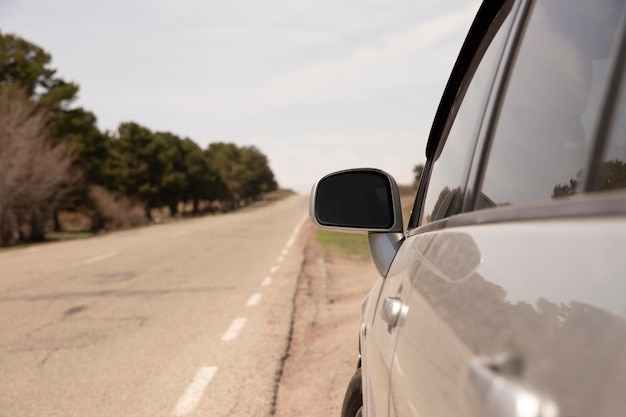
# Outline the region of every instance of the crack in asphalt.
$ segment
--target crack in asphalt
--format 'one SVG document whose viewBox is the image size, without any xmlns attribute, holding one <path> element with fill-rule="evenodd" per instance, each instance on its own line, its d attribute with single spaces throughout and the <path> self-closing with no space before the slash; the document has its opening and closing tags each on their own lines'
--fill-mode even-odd
<svg viewBox="0 0 626 417">
<path fill-rule="evenodd" d="M 116 332 L 129 326 L 142 327 L 150 318 L 146 316 L 96 317 L 83 316 L 75 317 L 74 315 L 87 309 L 86 304 L 67 309 L 60 320 L 54 320 L 28 332 L 22 337 L 8 344 L 0 345 L 0 351 L 19 352 L 34 352 L 38 351 L 53 352 L 88 347 L 108 338 Z M 94 328 L 89 331 L 68 327 L 70 323 L 79 323 L 81 322 L 101 323 L 99 328 Z M 70 333 L 63 336 L 50 335 L 45 331 L 54 326 L 58 326 L 58 328 Z M 38 366 L 42 367 L 48 360 L 50 356 L 45 356 Z"/>
<path fill-rule="evenodd" d="M 68 317 L 79 313 L 87 309 L 89 307 L 86 305 L 78 305 L 67 310 L 63 313 L 65 317 Z"/>
<path fill-rule="evenodd" d="M 285 364 L 289 356 L 293 337 L 295 321 L 296 307 L 297 296 L 299 291 L 300 284 L 305 275 L 305 267 L 308 261 L 308 243 L 304 248 L 304 255 L 300 265 L 297 281 L 294 290 L 291 303 L 292 303 L 292 307 L 290 317 L 289 332 L 288 332 L 286 344 L 284 352 L 280 359 L 278 367 L 275 374 L 275 378 L 269 416 L 271 417 L 275 415 L 279 387 L 282 377 Z"/>
<path fill-rule="evenodd" d="M 153 296 L 188 293 L 204 293 L 218 291 L 231 291 L 235 289 L 232 285 L 228 287 L 205 287 L 199 288 L 177 289 L 147 290 L 106 290 L 96 291 L 74 292 L 65 292 L 35 295 L 10 296 L 0 297 L 0 302 L 40 301 L 79 298 L 104 297 L 118 297 L 122 298 L 126 297 Z"/>
</svg>

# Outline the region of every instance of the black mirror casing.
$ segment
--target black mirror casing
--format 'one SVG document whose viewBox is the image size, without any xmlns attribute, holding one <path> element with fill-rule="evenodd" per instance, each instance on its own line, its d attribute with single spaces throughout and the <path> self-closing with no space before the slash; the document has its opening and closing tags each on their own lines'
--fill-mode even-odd
<svg viewBox="0 0 626 417">
<path fill-rule="evenodd" d="M 377 232 L 402 232 L 402 217 L 398 187 L 393 177 L 383 171 L 369 168 L 335 172 L 320 179 L 312 189 L 310 204 L 310 215 L 312 219 L 319 227 L 336 230 Z"/>
</svg>

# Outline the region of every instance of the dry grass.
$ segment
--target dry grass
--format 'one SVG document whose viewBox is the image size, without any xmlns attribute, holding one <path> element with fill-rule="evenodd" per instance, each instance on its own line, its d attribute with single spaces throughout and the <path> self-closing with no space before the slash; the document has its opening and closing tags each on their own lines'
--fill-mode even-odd
<svg viewBox="0 0 626 417">
<path fill-rule="evenodd" d="M 95 185 L 89 187 L 89 196 L 94 204 L 92 216 L 92 220 L 91 229 L 96 229 L 94 222 L 101 222 L 101 226 L 106 230 L 112 230 L 116 229 L 140 226 L 148 223 L 143 207 L 125 197 L 116 197 L 103 187 Z"/>
</svg>

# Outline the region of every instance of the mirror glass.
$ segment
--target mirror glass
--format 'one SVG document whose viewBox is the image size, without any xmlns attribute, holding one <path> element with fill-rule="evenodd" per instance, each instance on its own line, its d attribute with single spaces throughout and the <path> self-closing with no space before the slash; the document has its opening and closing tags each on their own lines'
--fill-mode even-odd
<svg viewBox="0 0 626 417">
<path fill-rule="evenodd" d="M 316 217 L 319 223 L 326 226 L 345 227 L 369 229 L 388 229 L 394 225 L 391 185 L 389 179 L 382 173 L 374 171 L 350 171 L 333 174 L 321 180 L 317 187 L 315 206 Z"/>
</svg>

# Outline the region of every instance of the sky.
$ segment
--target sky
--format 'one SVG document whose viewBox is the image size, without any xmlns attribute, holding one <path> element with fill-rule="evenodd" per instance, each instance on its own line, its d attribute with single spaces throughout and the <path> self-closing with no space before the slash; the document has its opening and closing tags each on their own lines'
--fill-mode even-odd
<svg viewBox="0 0 626 417">
<path fill-rule="evenodd" d="M 336 170 L 359 167 L 375 167 L 387 171 L 401 184 L 411 184 L 413 166 L 424 162 L 427 136 L 445 84 L 480 2 L 469 0 L 230 0 L 167 0 L 0 0 L 0 32 L 16 34 L 46 50 L 52 57 L 51 67 L 57 69 L 57 75 L 81 86 L 76 104 L 96 114 L 99 129 L 114 131 L 121 122 L 134 121 L 154 131 L 166 131 L 192 139 L 202 147 L 215 142 L 231 142 L 241 146 L 257 146 L 268 158 L 279 185 L 306 194 L 319 177 Z"/>
</svg>

